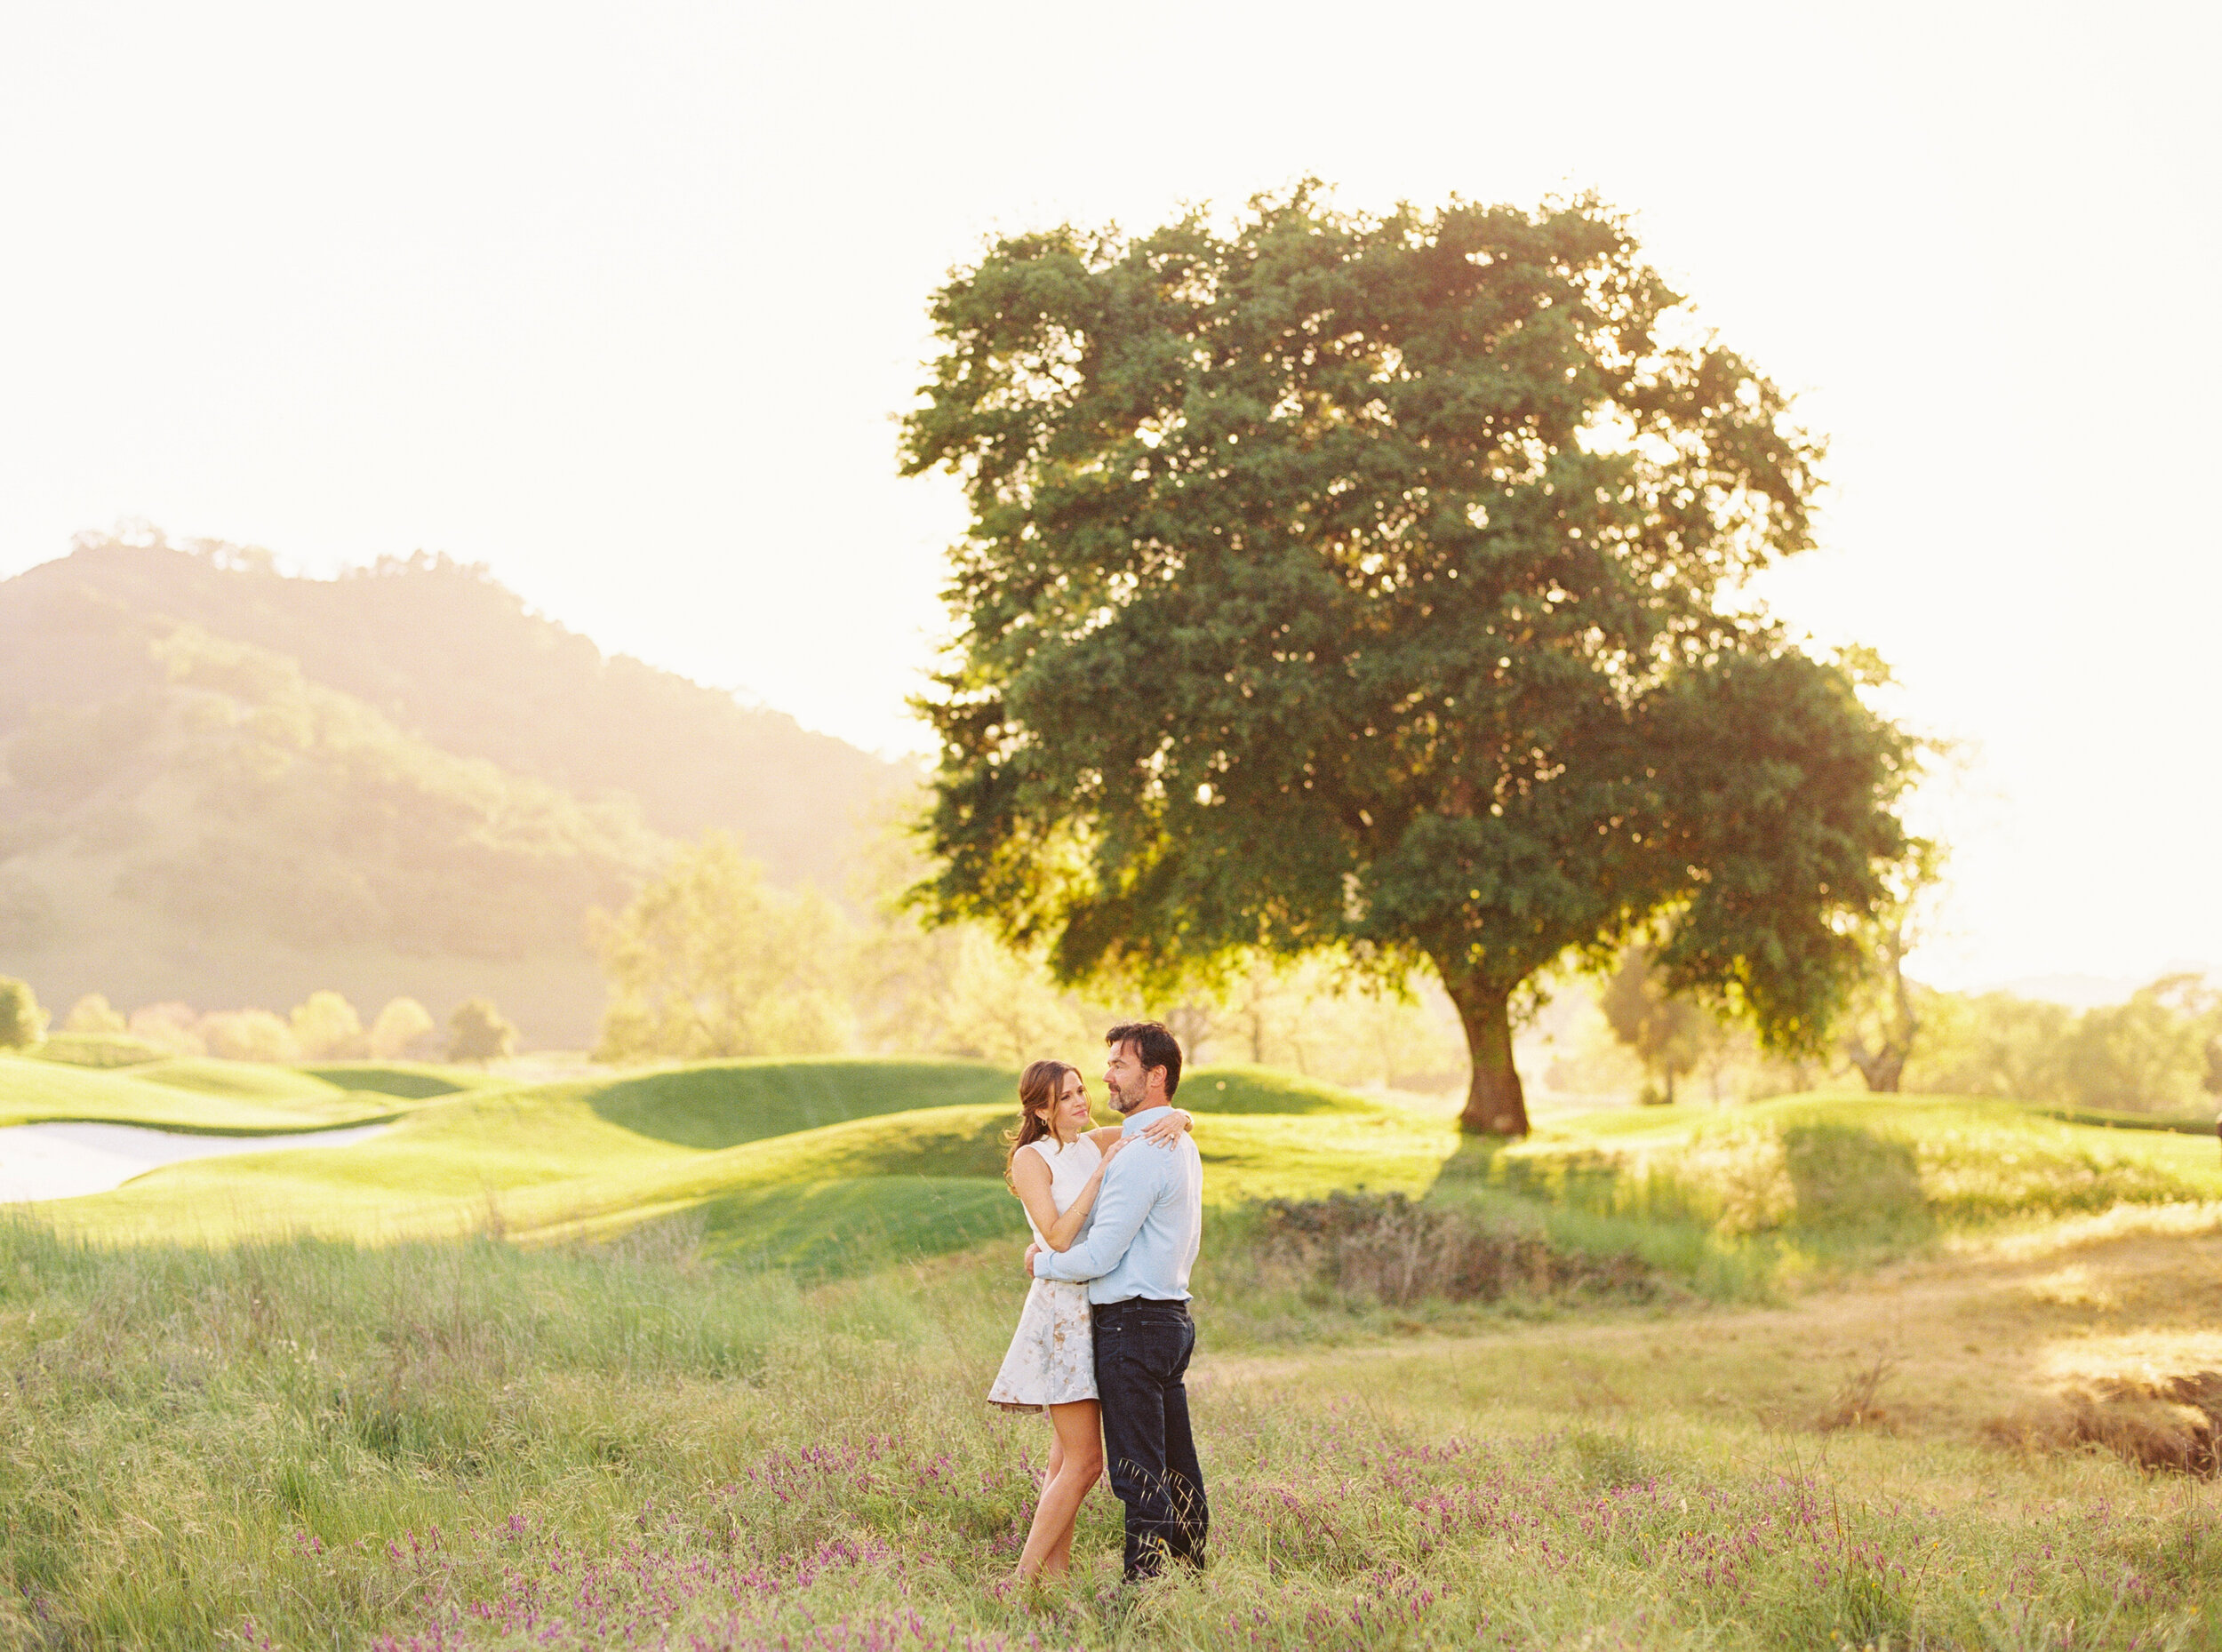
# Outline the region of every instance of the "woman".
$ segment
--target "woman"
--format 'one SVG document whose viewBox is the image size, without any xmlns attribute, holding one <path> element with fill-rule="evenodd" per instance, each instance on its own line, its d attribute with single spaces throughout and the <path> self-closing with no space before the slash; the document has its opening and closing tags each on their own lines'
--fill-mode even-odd
<svg viewBox="0 0 2222 1652">
<path fill-rule="evenodd" d="M 1048 1410 L 1055 1432 L 1043 1488 L 1018 1568 L 1021 1579 L 1065 1574 L 1079 1506 L 1102 1470 L 1102 1450 L 1087 1288 L 1084 1283 L 1037 1280 L 1029 1289 L 1016 1334 L 989 1393 L 991 1402 L 1011 1411 Z M 1090 1130 L 1090 1105 L 1079 1071 L 1067 1064 L 1045 1059 L 1028 1065 L 1019 1081 L 1020 1121 L 1010 1142 L 1005 1178 L 1023 1204 L 1036 1242 L 1047 1249 L 1066 1251 L 1083 1231 L 1109 1161 L 1134 1143 L 1115 1126 Z M 1187 1112 L 1178 1109 L 1142 1131 L 1139 1138 L 1162 1148 L 1194 1122 Z"/>
</svg>

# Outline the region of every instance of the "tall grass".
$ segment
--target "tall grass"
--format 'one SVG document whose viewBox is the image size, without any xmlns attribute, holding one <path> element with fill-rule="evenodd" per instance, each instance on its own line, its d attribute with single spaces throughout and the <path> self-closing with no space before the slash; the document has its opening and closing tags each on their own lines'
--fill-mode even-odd
<svg viewBox="0 0 2222 1652">
<path fill-rule="evenodd" d="M 2008 1458 L 1931 1452 L 1895 1463 L 1883 1496 L 1873 1456 L 1829 1471 L 1796 1442 L 1657 1420 L 1616 1429 L 1409 1417 L 1355 1354 L 1332 1385 L 1283 1390 L 1203 1378 L 1195 1400 L 1215 1512 L 1211 1569 L 1131 1592 L 1115 1587 L 1115 1505 L 1099 1493 L 1083 1512 L 1075 1586 L 1035 1597 L 1009 1584 L 1048 1436 L 1037 1422 L 992 1416 L 981 1401 L 1021 1288 L 1006 1249 L 802 1289 L 787 1274 L 707 1263 L 688 1229 L 667 1225 L 598 1250 L 525 1252 L 487 1241 L 364 1250 L 325 1243 L 92 1250 L 19 1222 L 0 1235 L 0 1643 L 28 1647 L 533 1648 L 1101 1645 L 1784 1647 L 1874 1642 L 1950 1647 L 2218 1646 L 2222 1527 L 2212 1506 L 2106 1464 L 2025 1468 Z M 1200 1303 L 1207 1356 L 1235 1305 Z"/>
<path fill-rule="evenodd" d="M 1993 1101 L 1821 1101 L 1799 1099 L 1724 1111 L 1631 1112 L 1580 1121 L 1582 1129 L 1513 1147 L 1469 1138 L 1445 1162 L 1430 1202 L 1540 1232 L 1559 1247 L 1595 1255 L 1627 1255 L 1714 1299 L 1768 1299 L 1791 1280 L 1930 1249 L 1951 1235 L 2090 1215 L 2121 1207 L 2175 1205 L 2222 1200 L 2222 1168 L 2210 1144 L 2178 1137 L 2069 1124 Z"/>
</svg>

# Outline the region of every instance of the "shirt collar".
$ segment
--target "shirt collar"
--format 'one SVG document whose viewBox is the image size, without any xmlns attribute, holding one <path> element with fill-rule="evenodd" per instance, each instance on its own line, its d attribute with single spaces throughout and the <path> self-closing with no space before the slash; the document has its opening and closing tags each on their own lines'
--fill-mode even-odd
<svg viewBox="0 0 2222 1652">
<path fill-rule="evenodd" d="M 1139 1129 L 1146 1128 L 1151 1122 L 1171 1112 L 1170 1103 L 1128 1115 L 1122 1127 L 1123 1134 L 1131 1135 Z"/>
</svg>

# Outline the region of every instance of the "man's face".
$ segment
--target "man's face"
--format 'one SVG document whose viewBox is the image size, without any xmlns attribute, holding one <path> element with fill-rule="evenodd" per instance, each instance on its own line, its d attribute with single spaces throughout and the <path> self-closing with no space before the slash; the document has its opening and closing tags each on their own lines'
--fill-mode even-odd
<svg viewBox="0 0 2222 1652">
<path fill-rule="evenodd" d="M 1115 1105 L 1122 1113 L 1131 1113 L 1144 1105 L 1147 1089 L 1147 1073 L 1142 1066 L 1131 1043 L 1123 1043 L 1111 1049 L 1106 1073 L 1106 1082 Z"/>
</svg>

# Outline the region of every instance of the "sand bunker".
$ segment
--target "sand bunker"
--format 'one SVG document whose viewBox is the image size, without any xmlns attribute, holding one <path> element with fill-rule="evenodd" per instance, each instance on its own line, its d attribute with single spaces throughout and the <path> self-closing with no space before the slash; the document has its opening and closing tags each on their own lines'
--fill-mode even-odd
<svg viewBox="0 0 2222 1652">
<path fill-rule="evenodd" d="M 216 1136 L 179 1133 L 137 1126 L 89 1122 L 40 1122 L 0 1129 L 0 1203 L 55 1200 L 108 1191 L 159 1166 L 188 1160 L 221 1155 L 340 1147 L 369 1139 L 392 1128 L 385 1122 L 317 1131 L 249 1136 Z"/>
</svg>

